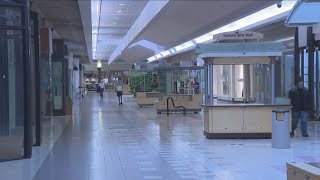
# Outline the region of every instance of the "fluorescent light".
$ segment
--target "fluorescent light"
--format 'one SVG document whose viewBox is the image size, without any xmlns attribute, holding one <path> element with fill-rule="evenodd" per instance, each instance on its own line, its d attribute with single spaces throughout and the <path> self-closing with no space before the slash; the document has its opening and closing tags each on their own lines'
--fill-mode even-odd
<svg viewBox="0 0 320 180">
<path fill-rule="evenodd" d="M 121 3 L 118 5 L 123 6 L 126 4 Z"/>
<path fill-rule="evenodd" d="M 175 47 L 176 51 L 180 51 L 184 49 L 188 48 L 194 45 L 195 44 L 191 41 L 189 41 L 185 43 Z"/>
<path fill-rule="evenodd" d="M 154 56 L 158 59 L 162 57 L 162 55 L 160 54 L 158 54 Z"/>
<path fill-rule="evenodd" d="M 171 54 L 172 53 L 168 50 L 169 51 L 165 51 L 161 52 L 162 57 L 163 56 L 166 56 Z"/>
<path fill-rule="evenodd" d="M 277 42 L 283 42 L 287 41 L 294 40 L 294 37 L 288 37 L 290 38 L 286 38 L 275 41 Z"/>
<path fill-rule="evenodd" d="M 101 0 L 91 0 L 91 11 L 92 29 L 92 44 L 93 58 L 96 58 L 97 43 L 98 35 L 98 31 L 100 16 Z"/>
<path fill-rule="evenodd" d="M 151 57 L 146 60 L 149 62 L 155 61 L 157 58 L 154 56 Z"/>
<path fill-rule="evenodd" d="M 196 44 L 208 41 L 212 39 L 214 35 L 226 32 L 235 31 L 245 27 L 256 23 L 267 19 L 288 11 L 292 9 L 295 4 L 297 0 L 294 0 L 290 1 L 282 1 L 282 7 L 278 8 L 276 4 L 275 4 L 243 18 L 239 20 L 233 22 L 229 24 L 217 29 L 203 35 L 187 42 L 173 48 L 176 52 L 178 52 L 191 47 Z M 196 42 L 197 43 L 193 43 L 192 41 Z M 171 51 L 173 55 L 174 52 Z"/>
<path fill-rule="evenodd" d="M 282 1 L 282 7 L 280 8 L 278 8 L 276 4 L 273 5 L 259 11 L 243 18 L 227 25 L 215 30 L 209 33 L 211 33 L 210 36 L 225 32 L 234 31 L 235 31 L 250 25 L 267 19 L 280 14 L 288 11 L 292 9 L 296 2 L 296 0 L 292 0 L 294 1 Z"/>
</svg>

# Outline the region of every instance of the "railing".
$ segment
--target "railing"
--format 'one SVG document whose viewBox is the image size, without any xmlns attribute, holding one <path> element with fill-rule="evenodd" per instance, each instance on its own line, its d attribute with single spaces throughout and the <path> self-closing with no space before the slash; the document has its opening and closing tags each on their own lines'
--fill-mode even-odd
<svg viewBox="0 0 320 180">
<path fill-rule="evenodd" d="M 168 97 L 167 100 L 167 116 L 169 116 L 169 98 L 171 100 L 173 107 L 177 109 L 178 108 L 183 108 L 183 115 L 186 116 L 186 108 L 183 106 L 175 106 L 174 101 L 172 97 Z"/>
</svg>

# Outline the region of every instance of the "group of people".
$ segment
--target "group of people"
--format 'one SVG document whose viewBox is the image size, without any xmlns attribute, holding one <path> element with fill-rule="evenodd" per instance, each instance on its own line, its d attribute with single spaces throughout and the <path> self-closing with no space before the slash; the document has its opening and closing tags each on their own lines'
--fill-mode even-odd
<svg viewBox="0 0 320 180">
<path fill-rule="evenodd" d="M 118 99 L 119 105 L 122 105 L 123 103 L 122 99 L 123 93 L 123 83 L 122 85 L 121 80 L 120 78 L 113 84 L 115 85 L 115 89 Z M 102 100 L 104 97 L 105 85 L 104 81 L 102 81 L 98 84 L 97 88 L 97 92 L 100 93 L 100 96 Z"/>
</svg>

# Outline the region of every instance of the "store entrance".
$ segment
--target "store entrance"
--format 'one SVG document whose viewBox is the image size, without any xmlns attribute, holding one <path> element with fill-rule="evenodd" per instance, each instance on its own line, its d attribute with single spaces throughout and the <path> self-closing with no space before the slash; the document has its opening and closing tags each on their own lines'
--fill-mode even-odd
<svg viewBox="0 0 320 180">
<path fill-rule="evenodd" d="M 22 36 L 22 30 L 6 30 L 0 29 L 0 86 L 1 84 L 0 93 L 0 148 L 0 160 L 17 159 L 23 157 L 24 125 L 24 110 L 23 93 L 20 91 L 23 91 L 23 81 L 22 76 L 23 70 L 22 43 L 23 45 Z"/>
</svg>

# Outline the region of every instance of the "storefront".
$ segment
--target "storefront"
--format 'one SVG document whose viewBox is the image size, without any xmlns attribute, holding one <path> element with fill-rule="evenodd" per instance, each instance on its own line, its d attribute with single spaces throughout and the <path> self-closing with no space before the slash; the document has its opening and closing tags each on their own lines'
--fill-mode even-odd
<svg viewBox="0 0 320 180">
<path fill-rule="evenodd" d="M 0 161 L 27 158 L 31 157 L 33 140 L 32 135 L 32 123 L 31 118 L 34 112 L 29 105 L 33 97 L 30 95 L 31 85 L 29 76 L 32 63 L 31 64 L 30 52 L 29 9 L 28 1 L 20 0 L 13 1 L 11 0 L 0 1 L 0 85 L 1 83 L 0 93 Z"/>
</svg>

